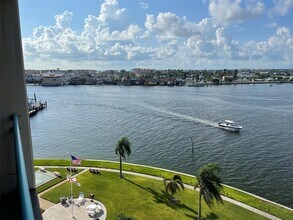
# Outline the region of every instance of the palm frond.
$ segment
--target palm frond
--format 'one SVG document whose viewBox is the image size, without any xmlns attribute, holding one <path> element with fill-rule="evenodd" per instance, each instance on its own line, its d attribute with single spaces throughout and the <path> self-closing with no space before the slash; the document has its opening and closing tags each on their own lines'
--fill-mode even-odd
<svg viewBox="0 0 293 220">
<path fill-rule="evenodd" d="M 182 189 L 183 191 L 184 189 L 184 185 L 180 176 L 178 175 L 176 175 L 173 177 L 173 181 L 176 182 L 177 186 L 178 184 Z M 179 186 L 178 189 L 180 190 Z"/>
<path fill-rule="evenodd" d="M 164 178 L 163 180 L 165 187 L 167 185 L 170 180 L 171 179 Z"/>
<path fill-rule="evenodd" d="M 184 186 L 182 182 L 181 177 L 178 175 L 174 175 L 172 179 L 166 179 L 164 178 L 163 182 L 164 180 L 165 189 L 169 194 L 174 195 L 178 192 L 176 191 L 180 191 L 180 186 L 184 191 Z"/>
<path fill-rule="evenodd" d="M 131 144 L 127 137 L 122 137 L 118 142 L 115 149 L 115 153 L 120 155 L 120 156 L 126 160 L 126 154 L 128 157 L 131 153 Z"/>
<path fill-rule="evenodd" d="M 182 182 L 182 180 L 180 176 L 178 175 L 174 175 L 173 178 L 173 180 L 180 180 L 178 181 Z"/>
<path fill-rule="evenodd" d="M 221 172 L 221 168 L 216 164 L 214 164 L 210 163 L 202 167 L 197 170 L 197 184 L 199 188 L 200 186 L 200 192 L 202 195 L 207 205 L 211 208 L 212 208 L 214 199 L 218 202 L 224 203 L 223 202 L 220 193 L 222 187 L 222 183 L 221 179 L 217 175 L 220 170 Z"/>
</svg>

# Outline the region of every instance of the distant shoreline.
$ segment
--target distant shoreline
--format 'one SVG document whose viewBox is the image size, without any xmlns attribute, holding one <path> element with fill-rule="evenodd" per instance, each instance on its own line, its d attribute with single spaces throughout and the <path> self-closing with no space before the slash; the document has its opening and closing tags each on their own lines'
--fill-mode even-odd
<svg viewBox="0 0 293 220">
<path fill-rule="evenodd" d="M 106 85 L 115 86 L 127 86 L 125 87 L 134 86 L 153 87 L 159 86 L 162 87 L 206 87 L 213 86 L 232 85 L 246 85 L 250 84 L 254 85 L 261 84 L 278 84 L 276 85 L 285 84 L 293 84 L 293 81 L 279 82 L 281 81 L 250 81 L 248 82 L 224 82 L 217 84 L 211 83 L 207 83 L 200 85 L 189 85 L 191 86 L 183 85 L 174 85 L 170 86 L 166 85 L 132 85 L 114 84 L 98 84 L 92 85 L 88 84 L 72 85 L 57 85 L 47 86 L 49 85 L 44 86 L 38 83 L 26 83 L 27 86 L 36 86 L 51 87 L 70 86 L 108 86 Z"/>
</svg>

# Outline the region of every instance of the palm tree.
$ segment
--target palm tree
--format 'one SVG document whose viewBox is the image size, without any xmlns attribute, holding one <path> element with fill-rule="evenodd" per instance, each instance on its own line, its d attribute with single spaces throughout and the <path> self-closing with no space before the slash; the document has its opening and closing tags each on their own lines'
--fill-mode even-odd
<svg viewBox="0 0 293 220">
<path fill-rule="evenodd" d="M 213 199 L 214 199 L 218 202 L 223 203 L 222 199 L 220 195 L 220 191 L 222 187 L 222 182 L 218 176 L 217 175 L 220 170 L 221 172 L 221 167 L 216 164 L 210 163 L 206 165 L 205 165 L 197 170 L 196 173 L 197 184 L 194 186 L 199 188 L 199 194 L 198 215 L 198 219 L 200 220 L 201 218 L 201 197 L 203 196 L 204 199 L 207 205 L 211 208 L 212 208 L 213 204 Z"/>
<path fill-rule="evenodd" d="M 178 192 L 176 191 L 180 191 L 180 187 L 181 187 L 183 191 L 184 189 L 184 185 L 183 185 L 181 177 L 178 175 L 174 175 L 172 179 L 164 179 L 165 188 L 167 192 L 167 193 L 171 194 L 171 199 L 174 200 L 174 195 Z"/>
<path fill-rule="evenodd" d="M 118 156 L 119 153 L 120 159 L 120 178 L 123 178 L 122 173 L 122 158 L 124 158 L 126 162 L 126 154 L 128 157 L 131 153 L 131 144 L 127 137 L 122 137 L 118 142 L 116 145 L 115 152 Z"/>
</svg>

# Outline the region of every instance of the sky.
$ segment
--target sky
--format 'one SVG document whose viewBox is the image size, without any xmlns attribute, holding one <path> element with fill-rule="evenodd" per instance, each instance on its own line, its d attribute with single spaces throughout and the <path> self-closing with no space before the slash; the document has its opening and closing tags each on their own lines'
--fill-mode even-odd
<svg viewBox="0 0 293 220">
<path fill-rule="evenodd" d="M 19 6 L 25 69 L 61 69 L 130 70 L 134 68 L 169 69 L 229 69 L 252 68 L 293 68 L 293 14 L 293 0 L 137 0 L 19 0 Z"/>
</svg>

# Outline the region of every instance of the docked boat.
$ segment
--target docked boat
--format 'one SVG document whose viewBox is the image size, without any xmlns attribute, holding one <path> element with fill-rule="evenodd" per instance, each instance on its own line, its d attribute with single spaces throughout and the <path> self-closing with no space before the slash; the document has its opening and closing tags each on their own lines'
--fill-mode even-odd
<svg viewBox="0 0 293 220">
<path fill-rule="evenodd" d="M 231 131 L 238 132 L 242 129 L 242 126 L 238 125 L 233 121 L 229 120 L 226 120 L 223 122 L 218 123 L 219 128 L 220 128 Z"/>
</svg>

